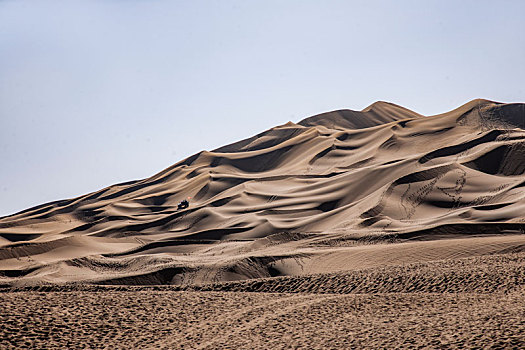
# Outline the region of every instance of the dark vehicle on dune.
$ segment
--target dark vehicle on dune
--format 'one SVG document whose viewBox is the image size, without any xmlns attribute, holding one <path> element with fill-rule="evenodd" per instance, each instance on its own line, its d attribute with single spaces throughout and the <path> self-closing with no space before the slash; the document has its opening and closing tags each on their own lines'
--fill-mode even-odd
<svg viewBox="0 0 525 350">
<path fill-rule="evenodd" d="M 178 204 L 177 209 L 180 210 L 185 209 L 189 207 L 189 201 L 185 199 L 183 200 Z"/>
</svg>

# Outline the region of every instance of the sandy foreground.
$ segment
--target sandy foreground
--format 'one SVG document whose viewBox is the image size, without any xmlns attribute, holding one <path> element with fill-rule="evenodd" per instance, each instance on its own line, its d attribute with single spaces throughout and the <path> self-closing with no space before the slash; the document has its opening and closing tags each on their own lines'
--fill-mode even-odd
<svg viewBox="0 0 525 350">
<path fill-rule="evenodd" d="M 113 291 L 39 292 L 19 292 L 3 294 L 0 315 L 2 326 L 0 343 L 4 349 L 33 348 L 120 348 L 212 349 L 223 348 L 237 349 L 302 348 L 425 348 L 523 348 L 525 344 L 525 298 L 522 292 L 486 294 L 478 293 L 440 294 L 426 293 L 358 294 L 345 295 L 335 294 L 298 294 L 219 292 L 136 291 Z"/>
<path fill-rule="evenodd" d="M 3 289 L 0 313 L 0 343 L 5 349 L 30 348 L 98 348 L 233 349 L 321 348 L 326 349 L 355 348 L 427 348 L 431 349 L 454 348 L 525 348 L 525 252 L 493 255 L 372 268 L 337 273 L 279 277 L 186 286 L 143 286 L 57 285 Z"/>
</svg>

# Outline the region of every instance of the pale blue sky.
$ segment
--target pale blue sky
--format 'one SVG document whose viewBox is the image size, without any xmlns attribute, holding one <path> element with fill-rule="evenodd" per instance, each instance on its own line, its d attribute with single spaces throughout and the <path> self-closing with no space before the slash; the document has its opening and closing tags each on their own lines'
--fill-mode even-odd
<svg viewBox="0 0 525 350">
<path fill-rule="evenodd" d="M 147 177 L 202 149 L 211 149 L 245 138 L 274 126 L 330 110 L 347 108 L 359 110 L 378 100 L 394 102 L 423 114 L 435 114 L 449 110 L 477 97 L 506 102 L 525 102 L 525 1 L 292 1 L 288 0 L 234 1 L 0 1 L 0 215 L 6 215 L 44 202 L 77 196 L 119 182 Z"/>
</svg>

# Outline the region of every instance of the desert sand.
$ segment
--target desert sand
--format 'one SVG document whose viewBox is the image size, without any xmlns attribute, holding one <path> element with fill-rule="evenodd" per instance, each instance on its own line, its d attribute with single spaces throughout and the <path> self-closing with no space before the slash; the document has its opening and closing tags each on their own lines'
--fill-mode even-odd
<svg viewBox="0 0 525 350">
<path fill-rule="evenodd" d="M 1 341 L 4 349 L 31 348 L 204 349 L 267 349 L 298 348 L 304 349 L 377 348 L 521 348 L 525 346 L 523 317 L 525 308 L 522 291 L 503 295 L 497 294 L 450 293 L 440 294 L 429 293 L 345 294 L 305 294 L 202 292 L 175 292 L 144 290 L 52 292 L 21 292 L 2 295 L 4 306 L 0 312 L 0 320 L 3 326 Z M 9 313 L 12 309 L 17 309 L 17 318 Z"/>
<path fill-rule="evenodd" d="M 525 347 L 525 234 L 525 104 L 474 100 L 452 111 L 428 117 L 387 102 L 377 102 L 361 111 L 341 110 L 314 116 L 295 123 L 289 122 L 242 141 L 191 156 L 149 178 L 115 185 L 80 197 L 44 204 L 0 219 L 0 282 L 2 301 L 0 347 L 171 348 L 317 348 L 365 347 L 442 348 Z M 177 210 L 177 204 L 189 197 L 190 207 Z"/>
</svg>

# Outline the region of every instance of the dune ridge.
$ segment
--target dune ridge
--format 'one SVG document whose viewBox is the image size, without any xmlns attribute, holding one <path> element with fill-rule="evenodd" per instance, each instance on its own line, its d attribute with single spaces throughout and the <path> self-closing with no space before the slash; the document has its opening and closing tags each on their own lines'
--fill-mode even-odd
<svg viewBox="0 0 525 350">
<path fill-rule="evenodd" d="M 146 179 L 114 185 L 80 197 L 43 204 L 0 219 L 0 284 L 8 287 L 49 283 L 102 283 L 191 285 L 273 277 L 355 271 L 367 266 L 381 267 L 461 257 L 499 254 L 506 251 L 521 252 L 524 245 L 525 217 L 525 104 L 515 103 L 506 104 L 477 99 L 444 114 L 425 116 L 388 102 L 377 102 L 361 111 L 342 110 L 320 114 L 295 123 L 290 122 L 254 136 L 211 151 L 202 151 Z M 191 196 L 190 208 L 177 210 L 178 201 Z M 411 259 L 385 258 L 390 249 Z M 451 249 L 462 239 L 468 241 L 457 250 Z M 432 248 L 444 253 L 427 257 Z M 163 278 L 143 278 L 155 274 Z M 417 244 L 415 250 L 406 244 Z"/>
</svg>

